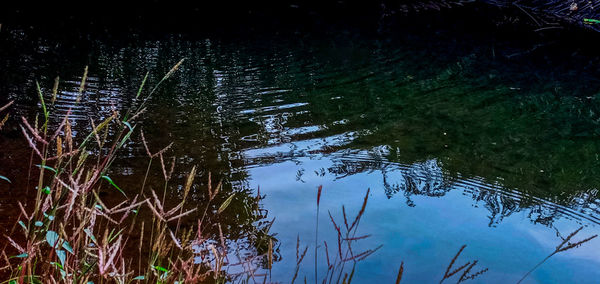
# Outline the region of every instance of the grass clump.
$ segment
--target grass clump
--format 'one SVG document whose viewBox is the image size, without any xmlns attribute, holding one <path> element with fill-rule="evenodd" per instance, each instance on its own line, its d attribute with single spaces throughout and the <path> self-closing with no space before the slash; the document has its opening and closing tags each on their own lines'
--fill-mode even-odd
<svg viewBox="0 0 600 284">
<path fill-rule="evenodd" d="M 154 189 L 146 188 L 146 178 L 142 184 L 140 192 L 133 196 L 119 187 L 119 182 L 110 177 L 109 170 L 116 158 L 118 151 L 124 148 L 138 129 L 138 119 L 145 110 L 148 101 L 164 81 L 168 80 L 182 64 L 182 59 L 148 92 L 144 93 L 148 75 L 144 77 L 131 108 L 122 114 L 114 108 L 111 115 L 100 121 L 90 121 L 91 131 L 80 141 L 73 134 L 69 108 L 59 125 L 51 125 L 50 107 L 56 99 L 59 81 L 57 77 L 52 90 L 49 106 L 41 87 L 36 83 L 42 115 L 31 121 L 24 117 L 20 118 L 20 129 L 32 152 L 30 167 L 36 170 L 37 185 L 33 199 L 17 201 L 21 212 L 11 233 L 4 236 L 7 246 L 3 248 L 0 263 L 0 274 L 7 275 L 5 283 L 133 283 L 137 282 L 160 283 L 176 283 L 223 282 L 234 276 L 254 277 L 257 259 L 272 259 L 272 250 L 251 260 L 241 257 L 238 265 L 244 268 L 237 274 L 227 273 L 226 269 L 235 253 L 229 251 L 217 218 L 207 218 L 208 214 L 223 214 L 234 198 L 233 194 L 222 197 L 221 182 L 213 184 L 209 177 L 206 205 L 202 214 L 195 211 L 203 205 L 186 206 L 197 175 L 196 167 L 192 167 L 184 184 L 182 199 L 169 208 L 165 201 L 167 187 L 173 173 L 174 159 L 170 167 L 163 157 L 170 145 L 152 155 L 142 133 L 142 139 L 151 163 L 156 158 L 160 160 L 164 178 L 164 190 L 161 197 Z M 100 192 L 103 187 L 110 187 L 123 196 L 121 203 L 108 202 L 102 198 Z M 85 92 L 87 73 L 86 66 L 75 104 L 79 103 Z M 218 227 L 220 237 L 215 241 L 205 232 L 207 227 Z M 194 226 L 182 225 L 182 219 L 200 216 Z M 0 129 L 8 119 L 7 115 L 0 119 Z M 11 183 L 11 179 L 0 175 L 0 181 Z M 0 112 L 5 111 L 12 103 L 0 107 Z M 212 207 L 218 207 L 218 212 L 213 212 Z M 260 236 L 268 236 L 267 230 Z M 274 241 L 269 238 L 270 248 Z M 214 204 L 219 199 L 224 203 Z"/>
</svg>

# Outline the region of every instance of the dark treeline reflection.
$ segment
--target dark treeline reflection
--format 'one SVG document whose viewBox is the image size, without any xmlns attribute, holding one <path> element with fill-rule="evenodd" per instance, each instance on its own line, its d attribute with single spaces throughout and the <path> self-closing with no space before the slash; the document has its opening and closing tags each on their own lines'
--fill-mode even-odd
<svg viewBox="0 0 600 284">
<path fill-rule="evenodd" d="M 600 184 L 599 137 L 600 111 L 598 69 L 576 54 L 564 55 L 565 51 L 555 46 L 522 45 L 510 42 L 496 43 L 490 35 L 475 39 L 450 31 L 438 30 L 435 34 L 398 32 L 394 35 L 374 37 L 341 33 L 330 37 L 311 35 L 260 35 L 238 39 L 221 38 L 191 39 L 173 35 L 162 40 L 102 41 L 87 39 L 75 42 L 55 41 L 29 36 L 23 30 L 2 31 L 2 47 L 6 52 L 0 56 L 4 76 L 0 78 L 2 100 L 17 99 L 17 113 L 31 117 L 37 108 L 34 82 L 38 80 L 47 92 L 57 74 L 61 79 L 60 92 L 51 112 L 58 115 L 73 107 L 73 118 L 79 131 L 89 130 L 89 118 L 102 119 L 114 109 L 122 109 L 129 106 L 145 73 L 149 72 L 150 85 L 157 82 L 179 59 L 186 58 L 174 79 L 166 83 L 152 99 L 141 126 L 154 152 L 173 142 L 169 157 L 176 157 L 174 180 L 168 191 L 175 199 L 187 173 L 194 164 L 202 168 L 196 195 L 200 201 L 210 171 L 214 182 L 223 179 L 227 191 L 241 192 L 232 213 L 219 218 L 228 225 L 226 232 L 229 239 L 240 238 L 265 216 L 253 216 L 242 204 L 257 193 L 248 189 L 248 168 L 306 157 L 324 157 L 332 161 L 334 166 L 322 169 L 321 175 L 330 174 L 338 178 L 365 172 L 381 176 L 381 187 L 389 197 L 401 194 L 412 207 L 411 196 L 422 195 L 441 198 L 459 185 L 478 204 L 488 209 L 491 227 L 515 212 L 527 211 L 532 222 L 550 225 L 559 216 L 586 218 L 595 223 L 600 200 L 595 197 Z M 140 137 L 136 136 L 115 166 L 112 176 L 132 192 L 136 192 L 149 164 Z M 90 68 L 84 102 L 73 105 L 85 65 Z M 161 188 L 161 168 L 155 162 L 149 181 L 153 188 Z M 18 132 L 14 121 L 5 135 L 16 136 Z M 306 173 L 299 171 L 297 177 L 299 183 Z"/>
</svg>

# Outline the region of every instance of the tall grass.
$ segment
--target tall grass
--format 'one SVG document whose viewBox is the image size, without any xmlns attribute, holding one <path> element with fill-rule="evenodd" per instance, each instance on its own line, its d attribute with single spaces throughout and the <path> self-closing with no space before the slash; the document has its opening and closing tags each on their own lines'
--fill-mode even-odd
<svg viewBox="0 0 600 284">
<path fill-rule="evenodd" d="M 3 127 L 10 117 L 8 113 L 7 113 L 2 116 L 2 112 L 9 108 L 14 102 L 15 101 L 10 101 L 5 105 L 1 107 L 0 108 L 0 117 L 2 117 L 0 121 L 0 129 L 1 131 Z M 12 183 L 11 180 L 6 177 L 7 176 L 0 175 L 0 180 L 2 180 L 9 183 Z"/>
<path fill-rule="evenodd" d="M 579 241 L 571 242 L 571 239 L 581 231 L 583 228 L 582 226 L 569 234 L 568 236 L 564 237 L 557 231 L 557 235 L 562 239 L 561 243 L 556 247 L 554 251 L 538 263 L 521 278 L 517 283 L 522 283 L 528 276 L 549 259 L 556 254 L 577 248 L 586 243 L 597 237 L 599 235 L 593 235 L 583 239 Z"/>
<path fill-rule="evenodd" d="M 31 121 L 21 116 L 21 131 L 34 156 L 32 160 L 37 170 L 37 185 L 33 201 L 19 200 L 20 215 L 12 232 L 4 237 L 10 247 L 2 250 L 2 265 L 0 272 L 9 275 L 5 283 L 129 283 L 138 281 L 156 283 L 174 283 L 223 282 L 231 277 L 224 269 L 232 255 L 229 251 L 220 226 L 214 219 L 210 225 L 219 228 L 220 240 L 213 241 L 204 233 L 210 206 L 218 206 L 217 214 L 222 214 L 232 202 L 234 195 L 220 198 L 222 183 L 213 184 L 209 177 L 207 192 L 208 200 L 196 226 L 182 226 L 182 220 L 196 211 L 198 206 L 188 206 L 189 194 L 197 174 L 196 167 L 192 167 L 184 184 L 182 200 L 168 209 L 164 198 L 173 172 L 174 161 L 169 165 L 163 157 L 170 145 L 152 154 L 144 138 L 142 139 L 149 158 L 149 167 L 155 157 L 160 160 L 164 181 L 162 197 L 154 190 L 146 187 L 147 172 L 139 193 L 133 196 L 121 189 L 116 181 L 109 176 L 110 168 L 117 156 L 138 129 L 138 120 L 145 109 L 147 103 L 163 82 L 169 79 L 183 63 L 181 59 L 149 92 L 145 92 L 146 74 L 136 96 L 132 108 L 121 113 L 117 109 L 103 121 L 90 121 L 91 130 L 81 141 L 74 137 L 69 109 L 58 125 L 51 125 L 50 108 L 56 99 L 60 79 L 55 80 L 48 105 L 40 85 L 35 83 L 41 111 L 40 119 Z M 109 187 L 123 195 L 123 200 L 112 207 L 100 197 L 100 190 Z M 86 66 L 75 104 L 80 102 L 85 93 L 86 81 L 88 71 Z M 240 264 L 249 279 L 255 268 L 240 257 Z M 272 259 L 272 248 L 268 253 L 256 257 Z M 152 218 L 140 218 L 141 211 L 150 214 Z M 8 118 L 7 114 L 0 122 L 0 129 Z M 0 108 L 0 112 L 6 110 L 12 102 Z M 11 182 L 6 176 L 0 176 L 6 182 Z M 224 203 L 214 204 L 217 200 L 224 199 Z M 274 241 L 269 240 L 271 248 Z"/>
<path fill-rule="evenodd" d="M 474 279 L 479 276 L 488 271 L 487 267 L 476 272 L 472 272 L 473 268 L 478 264 L 478 260 L 469 261 L 462 265 L 456 268 L 454 264 L 460 255 L 466 247 L 466 245 L 463 245 L 452 259 L 449 264 L 445 272 L 443 277 L 439 283 L 441 283 L 449 279 L 455 275 L 461 275 L 458 279 L 457 283 L 461 283 L 471 279 Z"/>
</svg>

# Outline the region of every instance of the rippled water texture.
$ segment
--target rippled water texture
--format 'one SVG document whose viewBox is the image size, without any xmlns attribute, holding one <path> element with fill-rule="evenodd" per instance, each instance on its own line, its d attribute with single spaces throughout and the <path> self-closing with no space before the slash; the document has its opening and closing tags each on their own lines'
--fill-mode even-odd
<svg viewBox="0 0 600 284">
<path fill-rule="evenodd" d="M 447 265 L 461 245 L 466 244 L 461 263 L 474 258 L 490 271 L 473 282 L 482 283 L 515 282 L 559 245 L 558 231 L 564 236 L 583 225 L 582 237 L 600 233 L 597 190 L 600 183 L 599 134 L 600 109 L 597 70 L 578 62 L 565 51 L 526 47 L 494 42 L 493 38 L 443 32 L 426 34 L 399 33 L 376 38 L 342 33 L 331 36 L 263 35 L 256 38 L 231 39 L 217 38 L 189 39 L 173 36 L 158 40 L 109 41 L 87 40 L 85 45 L 30 36 L 25 32 L 3 33 L 1 96 L 17 100 L 16 113 L 31 117 L 38 108 L 33 81 L 38 78 L 47 92 L 58 74 L 62 83 L 53 112 L 57 121 L 74 103 L 84 66 L 89 64 L 90 72 L 83 102 L 74 108 L 75 129 L 82 131 L 89 127 L 89 118 L 100 119 L 130 104 L 146 71 L 154 83 L 179 60 L 187 58 L 179 71 L 151 101 L 142 126 L 153 150 L 175 142 L 169 156 L 177 156 L 176 177 L 181 180 L 193 165 L 201 165 L 203 181 L 209 171 L 225 179 L 229 190 L 266 194 L 263 205 L 276 220 L 271 230 L 279 242 L 272 277 L 285 283 L 291 279 L 295 265 L 296 237 L 308 246 L 314 243 L 317 186 L 323 185 L 320 213 L 320 240 L 336 243 L 327 211 L 339 220 L 343 204 L 352 216 L 358 211 L 368 187 L 371 195 L 359 232 L 373 235 L 357 246 L 362 249 L 384 246 L 358 266 L 354 281 L 361 284 L 376 278 L 393 283 L 401 260 L 405 262 L 406 283 L 441 279 Z M 600 276 L 600 241 L 594 240 L 580 248 L 556 255 L 532 274 L 530 283 L 591 283 Z M 138 136 L 124 152 L 110 175 L 127 191 L 136 192 L 147 166 L 147 160 Z M 15 162 L 17 155 L 4 155 L 0 169 L 16 180 L 18 165 L 27 166 L 27 158 Z M 312 279 L 314 260 L 311 247 L 299 275 Z M 1 138 L 5 141 L 22 141 L 17 130 L 10 130 Z M 319 271 L 326 270 L 325 258 L 319 258 Z M 229 228 L 230 238 L 244 233 Z M 151 183 L 160 184 L 159 168 Z M 172 197 L 176 200 L 178 187 L 171 187 Z M 11 202 L 10 196 L 0 199 L 3 205 Z M 27 149 L 20 154 L 28 158 Z"/>
</svg>

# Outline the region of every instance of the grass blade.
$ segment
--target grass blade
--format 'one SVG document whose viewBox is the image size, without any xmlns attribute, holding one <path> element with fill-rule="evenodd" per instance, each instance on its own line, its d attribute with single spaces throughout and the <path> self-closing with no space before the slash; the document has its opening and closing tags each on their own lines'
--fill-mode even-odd
<svg viewBox="0 0 600 284">
<path fill-rule="evenodd" d="M 12 182 L 7 177 L 0 175 L 0 179 L 7 181 L 7 182 L 12 184 Z"/>
<path fill-rule="evenodd" d="M 44 115 L 47 121 L 48 117 L 48 114 L 46 106 L 41 89 L 39 84 L 40 83 L 36 81 L 36 85 L 38 93 L 42 107 Z"/>
<path fill-rule="evenodd" d="M 105 175 L 101 177 L 106 180 L 114 187 L 119 191 L 126 197 L 127 197 L 123 190 L 118 186 L 117 186 L 111 178 Z"/>
<path fill-rule="evenodd" d="M 143 79 L 141 84 L 136 95 L 136 100 L 138 99 L 142 91 L 148 77 L 149 73 L 150 72 L 147 72 Z"/>
<path fill-rule="evenodd" d="M 218 210 L 218 214 L 222 213 L 229 205 L 233 199 L 234 195 L 235 197 L 235 192 L 234 194 L 231 194 L 221 205 Z"/>
<path fill-rule="evenodd" d="M 45 169 L 50 171 L 54 173 L 55 174 L 57 174 L 57 170 L 51 167 L 50 166 L 37 164 L 36 166 L 35 164 L 36 167 Z"/>
</svg>

